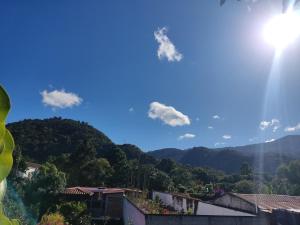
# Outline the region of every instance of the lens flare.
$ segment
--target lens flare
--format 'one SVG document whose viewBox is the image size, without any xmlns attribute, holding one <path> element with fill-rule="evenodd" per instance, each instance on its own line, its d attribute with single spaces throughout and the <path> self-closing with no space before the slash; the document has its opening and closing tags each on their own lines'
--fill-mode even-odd
<svg viewBox="0 0 300 225">
<path fill-rule="evenodd" d="M 282 50 L 294 42 L 299 38 L 300 34 L 300 16 L 295 12 L 290 12 L 276 16 L 273 18 L 265 25 L 263 34 L 264 36 L 265 41 L 271 45 L 277 50 Z"/>
</svg>

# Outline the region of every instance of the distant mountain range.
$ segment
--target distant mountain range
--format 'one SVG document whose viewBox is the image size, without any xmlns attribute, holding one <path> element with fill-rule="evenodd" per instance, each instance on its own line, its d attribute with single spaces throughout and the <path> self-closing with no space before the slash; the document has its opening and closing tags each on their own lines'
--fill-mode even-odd
<svg viewBox="0 0 300 225">
<path fill-rule="evenodd" d="M 169 158 L 167 159 L 172 159 L 180 163 L 187 165 L 203 167 L 210 167 L 228 172 L 238 172 L 242 163 L 247 161 L 256 170 L 261 162 L 265 172 L 275 172 L 279 165 L 295 159 L 300 159 L 300 135 L 291 135 L 279 139 L 275 141 L 267 143 L 256 144 L 234 147 L 221 148 L 211 149 L 203 147 L 195 147 L 190 149 L 184 150 L 173 148 L 166 148 L 148 152 L 148 154 L 158 159 Z"/>
<path fill-rule="evenodd" d="M 211 149 L 203 147 L 196 147 L 185 150 L 170 148 L 162 149 L 146 153 L 137 147 L 129 144 L 119 145 L 112 142 L 105 134 L 84 122 L 76 121 L 68 119 L 55 118 L 41 120 L 37 119 L 29 119 L 9 124 L 7 127 L 13 134 L 17 147 L 21 149 L 23 155 L 27 160 L 39 163 L 45 162 L 49 157 L 64 154 L 71 154 L 77 149 L 79 144 L 88 141 L 96 150 L 99 156 L 103 155 L 103 152 L 112 151 L 117 148 L 123 151 L 126 155 L 128 159 L 136 159 L 145 164 L 157 164 L 159 159 L 168 158 L 185 165 L 214 168 L 231 173 L 238 173 L 243 162 L 248 162 L 255 169 L 259 168 L 259 163 L 263 162 L 263 167 L 266 172 L 274 173 L 280 164 L 296 159 L 300 159 L 300 135 L 287 136 L 270 143 L 256 144 L 234 147 Z"/>
</svg>

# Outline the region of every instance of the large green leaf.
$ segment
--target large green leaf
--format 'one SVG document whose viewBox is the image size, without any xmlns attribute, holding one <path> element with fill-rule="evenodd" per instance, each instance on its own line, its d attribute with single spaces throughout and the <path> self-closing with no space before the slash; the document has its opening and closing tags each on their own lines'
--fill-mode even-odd
<svg viewBox="0 0 300 225">
<path fill-rule="evenodd" d="M 10 109 L 10 101 L 8 96 L 6 92 L 2 86 L 0 84 L 0 121 L 4 123 L 5 120 Z"/>
<path fill-rule="evenodd" d="M 16 220 L 11 220 L 6 217 L 3 212 L 2 203 L 3 198 L 5 194 L 6 188 L 6 178 L 9 174 L 11 170 L 13 164 L 13 160 L 12 153 L 14 149 L 15 146 L 13 138 L 10 132 L 6 129 L 5 124 L 5 120 L 10 109 L 10 101 L 8 96 L 6 92 L 2 86 L 0 86 L 0 225 L 17 225 L 20 223 Z"/>
<path fill-rule="evenodd" d="M 7 129 L 5 135 L 2 140 L 2 144 L 5 146 L 0 154 L 0 181 L 1 181 L 6 178 L 9 174 L 12 167 L 13 161 L 12 153 L 14 148 L 14 142 L 12 136 L 8 130 Z M 1 143 L 1 139 L 0 141 Z"/>
</svg>

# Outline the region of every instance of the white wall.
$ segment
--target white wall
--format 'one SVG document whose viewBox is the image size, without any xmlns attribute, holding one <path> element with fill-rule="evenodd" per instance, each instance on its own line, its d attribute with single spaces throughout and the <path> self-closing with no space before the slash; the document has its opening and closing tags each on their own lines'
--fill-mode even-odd
<svg viewBox="0 0 300 225">
<path fill-rule="evenodd" d="M 145 216 L 142 212 L 135 207 L 132 203 L 125 198 L 123 200 L 123 215 L 124 225 L 146 225 Z"/>
<path fill-rule="evenodd" d="M 192 212 L 193 214 L 195 210 L 196 205 L 197 207 L 196 215 L 211 216 L 254 216 L 251 214 L 242 212 L 211 204 L 191 199 L 189 201 L 185 198 L 182 197 L 172 196 L 172 194 L 153 191 L 152 198 L 154 201 L 157 195 L 159 198 L 165 205 L 173 207 L 177 211 L 186 213 L 188 212 L 188 208 L 192 208 Z M 190 207 L 187 206 L 188 201 L 191 204 Z"/>
<path fill-rule="evenodd" d="M 254 215 L 230 209 L 206 203 L 200 202 L 199 201 L 196 215 L 201 215 L 214 216 L 212 215 L 219 216 L 250 216 L 250 217 L 254 216 Z"/>
<path fill-rule="evenodd" d="M 256 213 L 256 207 L 246 201 L 235 196 L 230 194 L 225 194 L 225 195 L 215 200 L 214 203 L 223 206 L 228 207 L 245 211 L 252 213 Z"/>
<path fill-rule="evenodd" d="M 174 209 L 180 212 L 183 211 L 183 212 L 187 212 L 187 202 L 185 198 L 179 197 L 174 196 L 168 193 L 157 192 L 155 190 L 152 195 L 152 199 L 155 200 L 157 195 L 159 198 L 164 204 L 165 205 L 173 207 Z"/>
</svg>

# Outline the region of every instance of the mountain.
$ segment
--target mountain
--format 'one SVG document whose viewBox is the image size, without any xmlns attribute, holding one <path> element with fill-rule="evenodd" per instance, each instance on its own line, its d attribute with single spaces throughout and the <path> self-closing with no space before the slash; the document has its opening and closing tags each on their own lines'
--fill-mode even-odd
<svg viewBox="0 0 300 225">
<path fill-rule="evenodd" d="M 14 138 L 16 144 L 21 150 L 24 157 L 28 160 L 40 163 L 44 162 L 51 156 L 58 156 L 64 154 L 73 154 L 81 143 L 87 142 L 94 147 L 99 155 L 105 150 L 120 149 L 124 152 L 129 159 L 137 158 L 146 163 L 157 162 L 153 157 L 146 154 L 137 147 L 133 145 L 116 145 L 103 133 L 85 122 L 82 122 L 69 119 L 63 119 L 58 117 L 47 119 L 28 119 L 21 121 L 8 124 L 7 127 L 11 132 Z"/>
<path fill-rule="evenodd" d="M 256 144 L 234 147 L 212 149 L 201 147 L 195 147 L 187 150 L 183 150 L 172 148 L 167 148 L 148 152 L 148 154 L 158 159 L 169 158 L 167 159 L 172 159 L 180 163 L 187 165 L 203 167 L 210 167 L 232 173 L 234 172 L 238 172 L 243 162 L 247 162 L 255 169 L 259 168 L 260 159 L 263 159 L 262 168 L 267 172 L 275 172 L 279 165 L 290 161 L 294 159 L 300 159 L 300 135 L 290 135 L 292 136 L 287 136 L 272 142 L 266 143 Z"/>
</svg>

